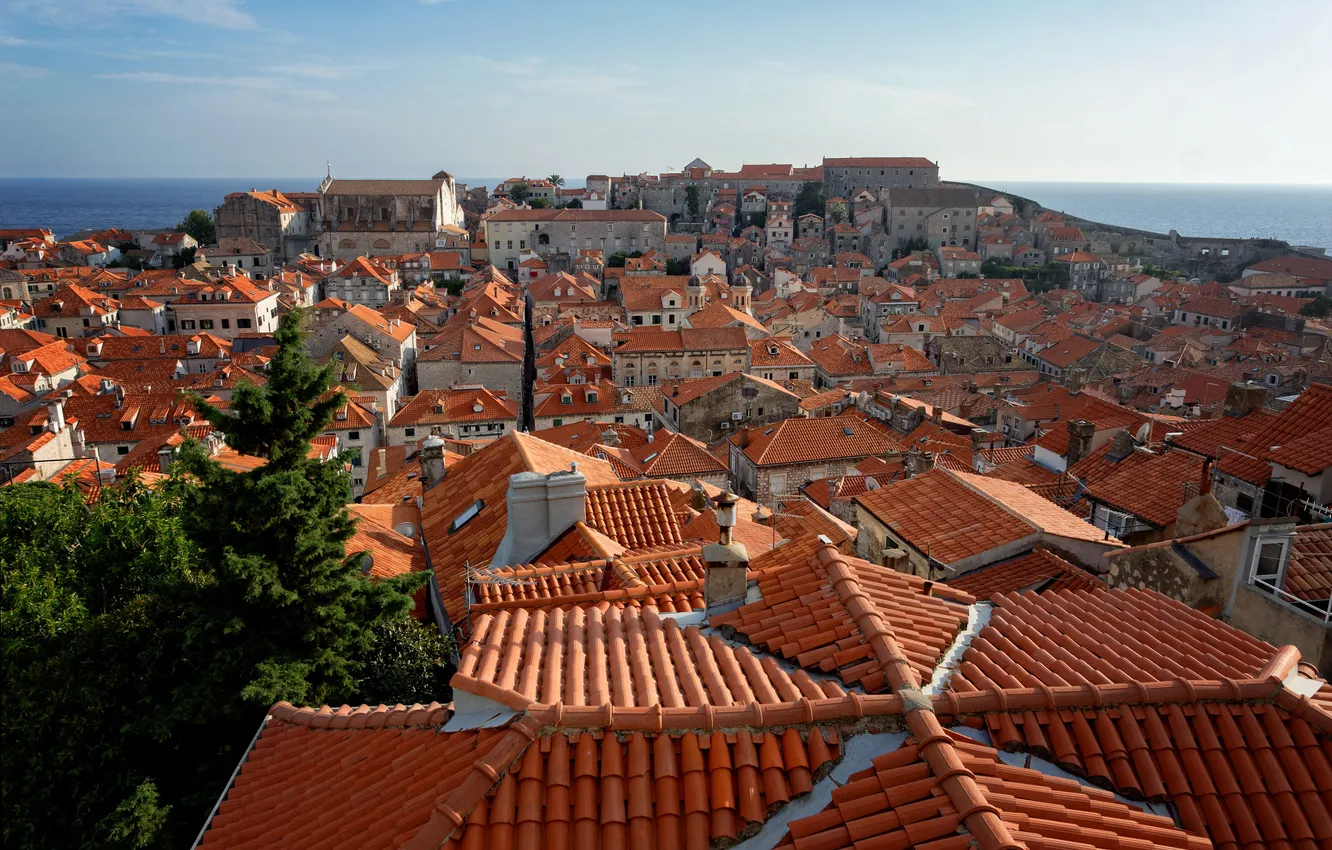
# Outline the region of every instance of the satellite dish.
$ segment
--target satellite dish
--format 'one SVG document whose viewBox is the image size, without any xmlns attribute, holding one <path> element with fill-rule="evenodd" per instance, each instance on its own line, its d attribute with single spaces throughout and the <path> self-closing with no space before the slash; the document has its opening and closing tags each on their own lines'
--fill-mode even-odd
<svg viewBox="0 0 1332 850">
<path fill-rule="evenodd" d="M 867 491 L 871 491 L 877 489 L 881 486 L 874 477 L 868 477 L 865 482 Z"/>
<path fill-rule="evenodd" d="M 366 552 L 361 555 L 360 569 L 363 574 L 370 574 L 373 566 L 373 557 L 370 552 Z"/>
<path fill-rule="evenodd" d="M 416 530 L 414 524 L 410 522 L 402 522 L 394 527 L 394 531 L 407 538 L 414 539 Z"/>
</svg>

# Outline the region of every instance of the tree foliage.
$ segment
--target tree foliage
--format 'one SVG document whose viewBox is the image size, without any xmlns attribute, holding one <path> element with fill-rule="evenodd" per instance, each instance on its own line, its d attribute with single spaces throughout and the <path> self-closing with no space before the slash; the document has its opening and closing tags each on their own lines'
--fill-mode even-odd
<svg viewBox="0 0 1332 850">
<path fill-rule="evenodd" d="M 692 184 L 686 187 L 686 206 L 690 220 L 696 221 L 699 219 L 701 210 L 701 189 L 696 185 Z"/>
<path fill-rule="evenodd" d="M 835 225 L 847 222 L 848 218 L 848 209 L 845 203 L 839 201 L 831 204 L 828 208 L 827 212 L 830 224 Z"/>
<path fill-rule="evenodd" d="M 1332 298 L 1319 295 L 1300 308 L 1300 314 L 1307 317 L 1318 318 L 1324 318 L 1332 313 Z"/>
<path fill-rule="evenodd" d="M 407 618 L 383 621 L 374 628 L 372 648 L 364 659 L 361 676 L 360 699 L 369 704 L 427 704 L 432 701 L 448 702 L 451 694 L 449 680 L 454 672 L 450 661 L 452 645 L 433 625 L 425 625 Z"/>
<path fill-rule="evenodd" d="M 582 209 L 584 205 L 581 199 L 577 198 L 573 198 L 561 206 L 568 208 L 573 209 Z"/>
<path fill-rule="evenodd" d="M 525 182 L 517 182 L 509 187 L 507 194 L 510 199 L 516 203 L 521 203 L 525 201 L 529 195 L 530 191 L 529 185 Z"/>
<path fill-rule="evenodd" d="M 823 183 L 819 181 L 809 181 L 802 183 L 801 188 L 796 197 L 793 207 L 796 217 L 809 213 L 814 213 L 820 216 L 824 215 L 826 202 Z"/>
<path fill-rule="evenodd" d="M 559 174 L 555 173 L 550 175 L 546 180 L 556 187 L 561 187 L 565 185 L 565 179 Z"/>
<path fill-rule="evenodd" d="M 91 848 L 184 846 L 202 823 L 271 703 L 283 699 L 306 703 L 360 702 L 365 694 L 440 699 L 447 647 L 408 624 L 412 591 L 426 574 L 373 582 L 360 571 L 361 555 L 345 551 L 355 525 L 345 507 L 351 493 L 344 465 L 309 457 L 310 439 L 325 430 L 344 398 L 330 389 L 331 373 L 305 357 L 298 312 L 281 321 L 266 385 L 240 384 L 227 411 L 197 399 L 196 407 L 237 451 L 265 459 L 265 464 L 242 474 L 223 468 L 196 442 L 183 447 L 170 479 L 152 491 L 135 482 L 101 489 L 99 501 L 88 506 L 77 488 L 39 482 L 0 488 L 0 563 L 6 614 L 0 629 L 3 648 L 4 823 L 0 825 L 6 845 Z"/>
<path fill-rule="evenodd" d="M 673 259 L 666 260 L 666 274 L 678 276 L 691 274 L 691 266 L 689 258 Z"/>
<path fill-rule="evenodd" d="M 157 769 L 171 763 L 175 749 L 170 691 L 183 662 L 178 650 L 189 621 L 174 602 L 201 579 L 192 568 L 194 550 L 184 533 L 172 500 L 136 484 L 102 490 L 100 501 L 89 507 L 77 487 L 42 482 L 0 488 L 0 560 L 5 610 L 3 628 L 4 673 L 0 724 L 3 734 L 3 821 L 0 828 L 6 846 L 86 847 L 160 847 L 173 807 L 160 799 L 174 772 Z"/>
<path fill-rule="evenodd" d="M 216 242 L 216 230 L 213 218 L 206 210 L 197 209 L 190 212 L 175 228 L 179 232 L 183 232 L 189 235 L 200 244 L 212 244 Z"/>
<path fill-rule="evenodd" d="M 195 261 L 197 250 L 194 246 L 180 250 L 172 259 L 173 268 L 180 269 L 193 264 Z"/>
<path fill-rule="evenodd" d="M 551 202 L 546 199 L 537 197 L 538 198 L 530 198 L 528 202 L 529 206 L 533 209 L 540 209 L 549 208 L 552 206 Z"/>
</svg>

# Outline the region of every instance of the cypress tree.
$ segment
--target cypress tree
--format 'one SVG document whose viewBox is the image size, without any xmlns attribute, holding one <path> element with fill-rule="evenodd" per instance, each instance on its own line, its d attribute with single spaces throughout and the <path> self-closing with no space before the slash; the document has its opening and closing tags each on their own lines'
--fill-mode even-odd
<svg viewBox="0 0 1332 850">
<path fill-rule="evenodd" d="M 265 464 L 245 473 L 222 468 L 197 442 L 183 448 L 177 465 L 194 480 L 180 482 L 184 528 L 200 551 L 201 572 L 207 577 L 188 602 L 190 613 L 184 652 L 197 669 L 179 688 L 173 705 L 179 722 L 210 725 L 215 751 L 198 754 L 201 764 L 215 759 L 233 765 L 268 706 L 279 700 L 315 705 L 356 700 L 363 658 L 371 654 L 377 625 L 406 617 L 411 607 L 410 590 L 422 583 L 425 573 L 372 583 L 361 571 L 359 553 L 345 553 L 355 523 L 345 507 L 351 496 L 345 453 L 335 463 L 308 456 L 312 438 L 323 432 L 347 398 L 331 388 L 334 373 L 306 357 L 299 311 L 284 315 L 275 336 L 278 348 L 263 386 L 243 383 L 236 388 L 229 411 L 197 398 L 194 406 L 238 452 L 265 459 Z M 206 766 L 210 776 L 218 777 L 218 764 Z"/>
</svg>

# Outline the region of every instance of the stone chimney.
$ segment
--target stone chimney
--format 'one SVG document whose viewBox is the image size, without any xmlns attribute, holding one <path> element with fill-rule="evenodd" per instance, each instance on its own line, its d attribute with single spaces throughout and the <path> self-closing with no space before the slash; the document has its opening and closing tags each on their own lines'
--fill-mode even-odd
<svg viewBox="0 0 1332 850">
<path fill-rule="evenodd" d="M 446 473 L 444 457 L 444 442 L 438 434 L 432 433 L 422 444 L 420 455 L 420 462 L 424 486 L 427 490 L 445 479 Z"/>
<path fill-rule="evenodd" d="M 169 474 L 171 470 L 174 457 L 174 452 L 171 446 L 165 444 L 157 452 L 158 471 L 163 474 Z"/>
<path fill-rule="evenodd" d="M 1089 455 L 1091 451 L 1091 444 L 1095 431 L 1095 423 L 1084 419 L 1077 419 L 1067 422 L 1068 434 L 1068 447 L 1066 455 L 1066 469 L 1071 467 L 1081 459 Z"/>
<path fill-rule="evenodd" d="M 1065 370 L 1064 381 L 1066 388 L 1070 394 L 1079 394 L 1085 384 L 1085 371 L 1075 367 Z"/>
<path fill-rule="evenodd" d="M 1107 454 L 1108 458 L 1116 462 L 1122 460 L 1133 452 L 1135 448 L 1135 443 L 1131 434 L 1126 430 L 1121 430 L 1116 432 L 1112 441 L 1112 445 Z"/>
<path fill-rule="evenodd" d="M 377 464 L 375 472 L 377 478 L 387 478 L 388 472 L 386 462 L 386 448 L 381 447 L 376 450 Z"/>
<path fill-rule="evenodd" d="M 929 472 L 934 468 L 936 459 L 934 453 L 929 451 L 921 452 L 913 446 L 903 457 L 904 477 L 908 479 Z"/>
<path fill-rule="evenodd" d="M 970 435 L 973 452 L 980 451 L 986 442 L 989 434 L 985 429 L 977 427 L 971 429 Z"/>
<path fill-rule="evenodd" d="M 491 563 L 492 568 L 525 563 L 548 547 L 551 543 L 575 524 L 586 520 L 587 481 L 574 463 L 569 470 L 561 470 L 545 475 L 534 472 L 522 472 L 510 476 L 507 497 L 508 520 L 505 534 Z"/>
<path fill-rule="evenodd" d="M 1225 509 L 1211 492 L 1211 475 L 1212 459 L 1204 459 L 1198 489 L 1198 495 L 1189 500 L 1177 510 L 1173 533 L 1175 538 L 1192 536 L 1225 527 L 1230 522 Z"/>
<path fill-rule="evenodd" d="M 935 425 L 941 425 L 942 423 L 943 409 L 937 404 L 932 407 L 931 420 Z"/>
<path fill-rule="evenodd" d="M 1224 403 L 1224 409 L 1225 415 L 1239 417 L 1262 409 L 1266 402 L 1268 393 L 1262 385 L 1250 381 L 1248 382 L 1234 382 L 1228 387 Z"/>
<path fill-rule="evenodd" d="M 749 559 L 746 547 L 733 540 L 732 534 L 736 522 L 738 497 L 734 493 L 726 492 L 715 497 L 716 518 L 720 531 L 718 542 L 703 547 L 702 554 L 707 570 L 704 587 L 705 606 L 709 615 L 737 607 L 745 601 L 747 589 L 747 571 Z"/>
</svg>

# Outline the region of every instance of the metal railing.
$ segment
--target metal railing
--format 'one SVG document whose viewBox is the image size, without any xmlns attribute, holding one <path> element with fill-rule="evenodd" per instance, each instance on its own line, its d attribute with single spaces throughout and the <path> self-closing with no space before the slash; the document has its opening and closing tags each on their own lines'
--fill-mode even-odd
<svg viewBox="0 0 1332 850">
<path fill-rule="evenodd" d="M 1316 618 L 1320 618 L 1326 626 L 1332 623 L 1332 597 L 1321 602 L 1311 601 L 1293 595 L 1273 583 L 1257 578 L 1250 578 L 1250 585 L 1273 596 L 1277 600 L 1286 605 Z"/>
</svg>

